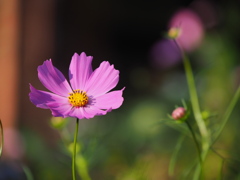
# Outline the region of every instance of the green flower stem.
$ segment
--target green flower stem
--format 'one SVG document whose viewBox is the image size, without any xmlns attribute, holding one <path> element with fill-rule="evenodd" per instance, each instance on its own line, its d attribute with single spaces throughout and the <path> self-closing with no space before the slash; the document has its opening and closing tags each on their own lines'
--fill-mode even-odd
<svg viewBox="0 0 240 180">
<path fill-rule="evenodd" d="M 183 63 L 184 61 L 184 66 L 186 73 L 187 80 L 190 96 L 191 101 L 193 110 L 193 113 L 201 135 L 202 139 L 202 148 L 203 150 L 207 150 L 209 147 L 209 143 L 208 132 L 204 121 L 202 118 L 201 112 L 200 110 L 198 98 L 197 91 L 195 85 L 193 74 L 189 60 L 182 50 Z"/>
<path fill-rule="evenodd" d="M 175 145 L 175 149 L 174 152 L 170 161 L 168 172 L 170 176 L 173 176 L 174 175 L 174 171 L 177 158 L 178 154 L 180 153 L 180 149 L 185 138 L 185 136 L 183 135 L 181 135 L 178 141 L 176 147 Z"/>
<path fill-rule="evenodd" d="M 73 149 L 72 162 L 72 172 L 73 180 L 76 180 L 75 166 L 76 164 L 76 147 L 77 143 L 78 131 L 79 124 L 79 120 L 77 117 L 76 122 L 76 124 L 74 138 L 74 145 Z"/>
<path fill-rule="evenodd" d="M 4 136 L 2 123 L 0 118 L 0 137 L 1 135 L 0 140 L 1 138 L 0 143 L 0 158 L 2 154 L 2 151 L 4 143 Z"/>
<path fill-rule="evenodd" d="M 202 170 L 202 165 L 204 164 L 198 163 L 197 168 L 195 170 L 193 180 L 198 180 L 200 177 Z M 204 150 L 206 151 L 202 151 L 201 157 L 203 161 L 204 161 L 204 160 L 206 157 L 209 149 Z"/>
<path fill-rule="evenodd" d="M 182 55 L 185 69 L 187 80 L 190 96 L 193 112 L 197 125 L 198 126 L 201 137 L 201 162 L 198 164 L 194 174 L 193 180 L 198 180 L 200 177 L 202 170 L 202 168 L 203 162 L 208 152 L 209 148 L 209 137 L 207 128 L 205 123 L 202 117 L 200 109 L 199 104 L 197 93 L 197 91 L 195 85 L 193 74 L 189 60 L 186 56 L 182 50 Z"/>
<path fill-rule="evenodd" d="M 192 135 L 194 142 L 195 142 L 198 154 L 200 163 L 202 164 L 201 149 L 198 142 L 194 132 L 189 122 L 187 120 L 185 121 Z"/>
<path fill-rule="evenodd" d="M 27 166 L 23 165 L 22 166 L 23 170 L 26 176 L 27 180 L 34 180 L 33 176 L 30 170 Z"/>
<path fill-rule="evenodd" d="M 187 81 L 190 96 L 193 112 L 193 114 L 199 130 L 201 137 L 201 160 L 202 162 L 198 163 L 197 167 L 194 174 L 194 179 L 192 180 L 198 180 L 201 174 L 202 168 L 203 163 L 202 163 L 206 157 L 207 154 L 210 146 L 210 141 L 208 131 L 205 123 L 202 117 L 199 104 L 197 92 L 196 88 L 193 74 L 189 59 L 187 57 L 184 52 L 181 48 L 176 41 L 175 42 L 179 48 L 182 54 L 183 62 L 185 70 Z"/>
<path fill-rule="evenodd" d="M 215 136 L 214 141 L 213 139 L 212 145 L 216 142 L 224 128 L 232 112 L 240 96 L 240 88 L 239 86 L 231 101 L 230 102 L 230 103 L 224 115 L 223 114 L 223 119 L 220 127 Z"/>
</svg>

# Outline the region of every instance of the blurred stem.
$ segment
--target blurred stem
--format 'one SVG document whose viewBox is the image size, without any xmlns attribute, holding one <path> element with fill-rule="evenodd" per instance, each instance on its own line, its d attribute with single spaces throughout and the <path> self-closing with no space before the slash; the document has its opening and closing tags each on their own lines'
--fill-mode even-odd
<svg viewBox="0 0 240 180">
<path fill-rule="evenodd" d="M 222 180 L 223 178 L 223 171 L 225 160 L 225 158 L 221 155 L 214 149 L 211 147 L 212 152 L 213 152 L 218 156 L 219 156 L 222 161 L 219 172 L 219 175 L 218 180 Z"/>
<path fill-rule="evenodd" d="M 182 50 L 182 54 L 187 80 L 190 96 L 191 101 L 193 110 L 193 113 L 201 135 L 202 139 L 202 150 L 207 150 L 209 146 L 209 142 L 208 133 L 204 120 L 203 121 L 199 105 L 198 97 L 194 79 L 193 74 L 189 60 L 183 51 Z"/>
<path fill-rule="evenodd" d="M 1 138 L 0 143 L 0 158 L 2 154 L 2 151 L 4 143 L 4 136 L 2 122 L 0 118 L 0 132 L 1 130 L 0 134 Z"/>
<path fill-rule="evenodd" d="M 210 144 L 208 132 L 206 125 L 202 117 L 200 109 L 198 97 L 196 88 L 193 74 L 189 59 L 188 58 L 180 46 L 175 40 L 174 42 L 176 43 L 180 50 L 182 55 L 187 81 L 190 97 L 191 102 L 193 111 L 193 114 L 199 130 L 201 137 L 201 161 L 203 162 L 208 152 L 210 145 L 209 147 Z M 194 180 L 198 180 L 200 176 L 202 169 L 202 165 L 204 164 L 200 162 L 197 167 L 194 174 Z"/>
<path fill-rule="evenodd" d="M 22 166 L 23 170 L 26 176 L 27 180 L 34 180 L 33 176 L 30 170 L 27 166 L 23 165 Z"/>
<path fill-rule="evenodd" d="M 223 180 L 223 175 L 224 161 L 226 160 L 222 159 L 222 161 L 220 169 L 219 176 L 218 180 Z"/>
<path fill-rule="evenodd" d="M 76 124 L 74 138 L 74 145 L 73 149 L 72 162 L 72 172 L 73 180 L 76 180 L 75 166 L 76 164 L 76 147 L 77 143 L 78 131 L 79 124 L 79 120 L 77 117 L 76 122 Z"/>
<path fill-rule="evenodd" d="M 207 154 L 209 147 L 209 138 L 207 129 L 204 121 L 202 118 L 202 117 L 199 105 L 198 97 L 193 74 L 189 60 L 182 50 L 182 54 L 187 80 L 190 96 L 193 112 L 194 117 L 198 126 L 201 137 L 201 162 L 199 163 L 198 164 L 194 174 L 193 180 L 198 180 L 200 177 L 202 170 L 203 162 Z"/>
<path fill-rule="evenodd" d="M 231 101 L 226 111 L 225 112 L 224 116 L 223 114 L 223 119 L 220 127 L 215 136 L 215 139 L 213 140 L 212 145 L 216 142 L 224 128 L 234 108 L 240 96 L 240 88 L 239 86 Z"/>
<path fill-rule="evenodd" d="M 176 144 L 174 152 L 170 161 L 170 163 L 169 167 L 168 172 L 170 176 L 173 176 L 176 162 L 178 154 L 179 154 L 180 150 L 180 149 L 185 138 L 184 134 L 183 136 L 182 134 L 178 141 L 177 146 Z"/>
<path fill-rule="evenodd" d="M 199 160 L 202 166 L 201 150 L 198 142 L 194 132 L 189 122 L 187 120 L 185 121 L 192 135 L 194 141 L 196 145 L 197 150 L 199 158 Z"/>
<path fill-rule="evenodd" d="M 87 163 L 84 157 L 80 154 L 79 153 L 76 157 L 76 165 L 78 169 L 78 172 L 79 174 L 82 179 L 83 180 L 91 180 L 91 179 L 89 175 L 88 170 Z"/>
</svg>

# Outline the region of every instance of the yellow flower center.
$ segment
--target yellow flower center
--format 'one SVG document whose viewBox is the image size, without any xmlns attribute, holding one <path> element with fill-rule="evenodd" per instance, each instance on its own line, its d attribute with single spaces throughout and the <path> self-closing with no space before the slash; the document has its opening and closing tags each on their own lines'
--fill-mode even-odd
<svg viewBox="0 0 240 180">
<path fill-rule="evenodd" d="M 88 102 L 88 97 L 86 93 L 87 92 L 85 92 L 81 90 L 77 89 L 78 90 L 73 90 L 73 93 L 69 93 L 69 98 L 68 96 L 69 101 L 73 107 L 81 107 L 85 106 Z"/>
</svg>

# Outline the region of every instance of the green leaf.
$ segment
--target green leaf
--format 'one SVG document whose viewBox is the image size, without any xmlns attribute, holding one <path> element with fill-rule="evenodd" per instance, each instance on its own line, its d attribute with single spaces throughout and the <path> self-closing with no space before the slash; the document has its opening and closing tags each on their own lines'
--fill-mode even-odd
<svg viewBox="0 0 240 180">
<path fill-rule="evenodd" d="M 173 176 L 174 174 L 175 165 L 177 160 L 178 154 L 180 150 L 182 144 L 186 136 L 183 135 L 181 136 L 180 137 L 177 144 L 175 148 L 175 150 L 171 158 L 168 172 L 170 176 Z"/>
<path fill-rule="evenodd" d="M 30 170 L 27 166 L 23 165 L 22 166 L 23 170 L 27 178 L 27 180 L 34 180 L 33 176 Z"/>
<path fill-rule="evenodd" d="M 79 153 L 76 157 L 76 161 L 77 171 L 79 174 L 79 175 L 82 179 L 83 180 L 91 180 L 90 176 L 89 176 L 87 163 L 86 159 L 81 155 Z"/>
</svg>

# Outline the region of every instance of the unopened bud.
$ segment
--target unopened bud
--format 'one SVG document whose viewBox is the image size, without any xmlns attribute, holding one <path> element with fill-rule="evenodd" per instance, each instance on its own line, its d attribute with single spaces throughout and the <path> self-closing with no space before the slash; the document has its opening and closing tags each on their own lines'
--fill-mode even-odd
<svg viewBox="0 0 240 180">
<path fill-rule="evenodd" d="M 65 126 L 67 122 L 66 119 L 65 119 L 61 117 L 52 117 L 50 122 L 53 128 L 60 129 L 61 129 Z"/>
<path fill-rule="evenodd" d="M 168 37 L 172 39 L 175 39 L 179 37 L 181 32 L 181 29 L 180 28 L 172 27 L 174 28 L 170 28 L 168 32 Z"/>
<path fill-rule="evenodd" d="M 179 107 L 175 109 L 172 113 L 172 118 L 176 120 L 178 120 L 184 117 L 186 113 L 186 112 L 185 108 L 181 107 Z"/>
</svg>

